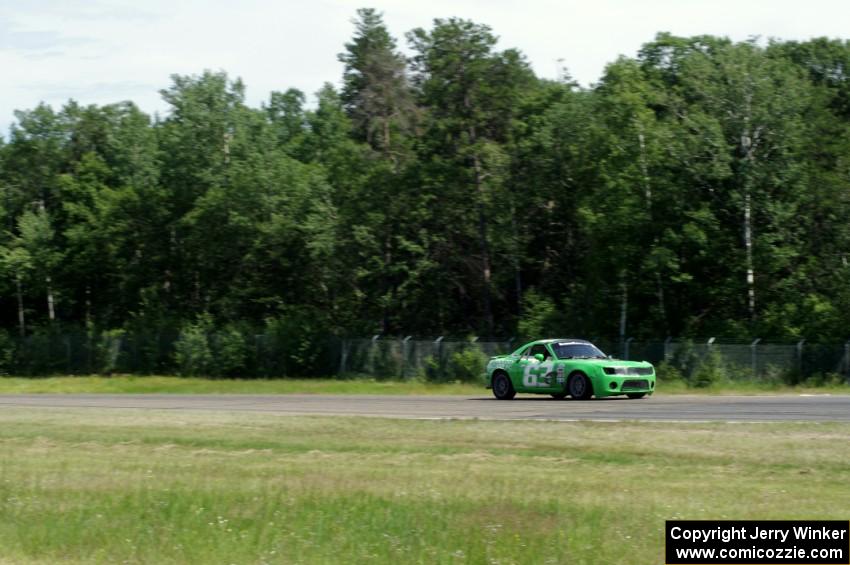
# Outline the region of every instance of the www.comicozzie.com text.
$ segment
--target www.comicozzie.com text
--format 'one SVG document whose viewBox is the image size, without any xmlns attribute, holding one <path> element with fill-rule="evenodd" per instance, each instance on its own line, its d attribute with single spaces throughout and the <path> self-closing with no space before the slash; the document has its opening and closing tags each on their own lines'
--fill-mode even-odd
<svg viewBox="0 0 850 565">
<path fill-rule="evenodd" d="M 776 540 L 785 543 L 793 533 L 795 540 L 840 540 L 845 539 L 848 530 L 827 528 L 828 527 L 816 528 L 806 526 L 787 528 L 776 528 L 770 529 L 757 526 L 750 528 L 746 526 L 724 528 L 718 527 L 707 529 L 692 529 L 675 526 L 670 531 L 670 537 L 677 540 L 682 539 L 697 542 L 720 541 L 724 543 L 734 540 Z"/>
</svg>

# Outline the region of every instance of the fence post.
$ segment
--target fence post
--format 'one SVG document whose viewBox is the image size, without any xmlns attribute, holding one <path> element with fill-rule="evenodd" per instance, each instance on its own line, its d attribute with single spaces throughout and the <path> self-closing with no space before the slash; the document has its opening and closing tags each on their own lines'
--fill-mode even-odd
<svg viewBox="0 0 850 565">
<path fill-rule="evenodd" d="M 758 373 L 758 367 L 757 348 L 758 344 L 761 340 L 761 338 L 757 338 L 750 344 L 751 350 L 751 368 L 754 379 Z"/>
<path fill-rule="evenodd" d="M 93 367 L 93 354 L 92 349 L 93 345 L 92 340 L 92 332 L 91 328 L 87 328 L 86 333 L 86 344 L 85 348 L 86 354 L 86 369 L 89 374 L 91 374 L 94 372 Z"/>
<path fill-rule="evenodd" d="M 712 347 L 715 341 L 715 337 L 712 337 L 708 339 L 706 343 L 706 347 L 704 357 L 708 357 L 710 355 Z M 700 360 L 701 364 L 704 360 L 704 358 Z"/>
<path fill-rule="evenodd" d="M 441 346 L 441 343 L 444 338 L 444 336 L 439 336 L 434 342 L 434 346 L 436 350 L 436 353 L 439 357 L 439 350 Z"/>
<path fill-rule="evenodd" d="M 70 335 L 66 334 L 64 338 L 66 353 L 66 373 L 71 374 L 72 356 L 72 351 L 71 340 Z"/>
<path fill-rule="evenodd" d="M 162 354 L 161 334 L 158 330 L 155 335 L 156 335 L 156 354 L 154 360 L 154 369 L 153 367 L 154 374 L 158 374 L 155 372 L 160 369 Z"/>
<path fill-rule="evenodd" d="M 631 342 L 635 339 L 632 337 L 630 337 L 625 340 L 624 345 L 623 359 L 625 360 L 629 360 L 630 356 L 630 346 Z"/>
<path fill-rule="evenodd" d="M 407 379 L 407 362 L 409 343 L 408 343 L 412 336 L 408 335 L 403 339 L 402 344 L 402 377 Z"/>
<path fill-rule="evenodd" d="M 140 372 L 139 367 L 139 334 L 133 333 L 132 336 L 131 341 L 133 345 L 132 356 L 133 359 L 132 372 L 136 373 Z M 91 366 L 91 348 L 89 345 L 88 352 L 89 360 L 88 362 L 90 368 Z"/>
<path fill-rule="evenodd" d="M 669 361 L 672 356 L 670 349 L 670 345 L 672 341 L 672 336 L 668 336 L 664 342 L 664 346 L 663 357 L 664 361 Z"/>
<path fill-rule="evenodd" d="M 255 333 L 253 337 L 254 337 L 254 358 L 256 370 L 258 374 L 262 374 L 266 369 L 267 367 L 262 357 L 261 349 L 262 347 L 261 342 L 261 338 L 260 334 Z"/>
<path fill-rule="evenodd" d="M 445 336 L 439 336 L 434 342 L 434 352 L 436 356 L 438 376 L 439 378 L 443 377 L 442 351 L 442 342 Z"/>
<path fill-rule="evenodd" d="M 377 342 L 381 334 L 375 334 L 371 339 L 370 349 L 369 356 L 369 372 L 370 376 L 375 377 L 375 358 L 376 354 Z"/>
<path fill-rule="evenodd" d="M 844 374 L 850 381 L 850 340 L 846 340 L 848 341 L 844 345 Z"/>
<path fill-rule="evenodd" d="M 797 364 L 798 378 L 802 379 L 803 371 L 803 349 L 806 339 L 802 339 L 796 343 L 796 358 Z"/>
<path fill-rule="evenodd" d="M 338 375 L 344 374 L 346 371 L 347 364 L 348 348 L 349 344 L 347 338 L 341 338 L 341 347 L 340 366 L 338 371 Z"/>
</svg>

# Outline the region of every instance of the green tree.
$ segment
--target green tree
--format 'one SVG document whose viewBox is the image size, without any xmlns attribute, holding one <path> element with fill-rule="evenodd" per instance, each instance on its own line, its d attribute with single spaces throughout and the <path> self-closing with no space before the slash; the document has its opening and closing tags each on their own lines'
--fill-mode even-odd
<svg viewBox="0 0 850 565">
<path fill-rule="evenodd" d="M 405 58 L 397 51 L 395 39 L 388 32 L 383 22 L 382 16 L 373 9 L 365 8 L 357 11 L 358 18 L 354 20 L 356 33 L 352 41 L 345 45 L 346 51 L 337 57 L 344 64 L 343 87 L 340 97 L 353 124 L 356 137 L 368 143 L 393 163 L 393 169 L 397 172 L 399 163 L 409 152 L 407 138 L 415 122 L 416 109 L 413 94 L 407 79 Z"/>
<path fill-rule="evenodd" d="M 286 147 L 298 147 L 303 140 L 306 128 L 306 117 L 304 109 L 305 99 L 304 92 L 291 88 L 282 93 L 276 91 L 271 93 L 269 102 L 264 107 L 272 127 L 275 130 L 279 145 Z"/>
<path fill-rule="evenodd" d="M 0 266 L 2 266 L 4 273 L 10 276 L 14 279 L 17 304 L 17 317 L 20 336 L 26 335 L 26 319 L 23 290 L 25 280 L 26 280 L 33 268 L 33 262 L 32 258 L 25 248 L 24 248 L 16 241 L 10 245 L 0 247 Z"/>
<path fill-rule="evenodd" d="M 239 80 L 231 81 L 225 74 L 206 71 L 198 76 L 173 76 L 171 87 L 160 92 L 170 107 L 170 113 L 161 126 L 159 137 L 161 168 L 160 180 L 167 192 L 168 216 L 164 236 L 169 245 L 161 276 L 168 303 L 179 311 L 197 313 L 207 309 L 222 271 L 222 260 L 233 248 L 221 239 L 227 230 L 198 230 L 192 212 L 195 206 L 206 198 L 215 198 L 217 193 L 232 190 L 229 174 L 233 161 L 242 159 L 250 149 L 248 126 L 250 111 L 244 104 L 244 86 Z"/>
<path fill-rule="evenodd" d="M 502 200 L 498 193 L 504 189 L 508 160 L 503 144 L 509 137 L 518 102 L 524 90 L 534 85 L 534 77 L 522 56 L 516 50 L 494 51 L 497 39 L 489 27 L 464 20 L 452 18 L 447 20 L 436 19 L 432 31 L 415 29 L 407 36 L 416 54 L 413 58 L 414 82 L 419 91 L 420 103 L 427 108 L 425 138 L 420 147 L 425 153 L 419 159 L 429 165 L 420 173 L 429 177 L 423 182 L 442 203 L 440 220 L 444 225 L 448 239 L 438 244 L 464 256 L 461 263 L 453 268 L 460 270 L 472 269 L 478 273 L 474 294 L 480 296 L 482 327 L 488 331 L 494 330 L 493 287 L 493 231 L 502 232 L 501 226 L 492 226 L 493 203 Z M 445 279 L 456 285 L 462 296 L 471 291 L 467 277 L 454 272 Z M 463 241 L 477 241 L 477 251 L 467 248 Z M 475 227 L 473 236 L 464 230 L 471 220 Z M 445 255 L 435 260 L 444 261 Z"/>
<path fill-rule="evenodd" d="M 55 268 L 61 259 L 61 251 L 55 247 L 55 233 L 49 216 L 44 207 L 39 206 L 35 212 L 28 210 L 22 214 L 17 223 L 18 232 L 13 238 L 10 251 L 5 260 L 16 278 L 19 289 L 24 274 L 31 270 L 35 279 L 34 286 L 43 289 L 45 293 L 48 319 L 52 323 L 55 319 L 55 304 L 54 285 L 52 276 Z"/>
</svg>

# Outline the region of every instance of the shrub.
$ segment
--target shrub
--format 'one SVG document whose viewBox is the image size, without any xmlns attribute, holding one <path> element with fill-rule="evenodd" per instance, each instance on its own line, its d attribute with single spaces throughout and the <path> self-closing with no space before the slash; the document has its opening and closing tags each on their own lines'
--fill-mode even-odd
<svg viewBox="0 0 850 565">
<path fill-rule="evenodd" d="M 726 369 L 721 355 L 716 350 L 711 350 L 701 361 L 691 375 L 689 381 L 690 385 L 697 388 L 704 388 L 709 387 L 726 379 Z"/>
<path fill-rule="evenodd" d="M 681 371 L 677 367 L 666 361 L 664 361 L 656 367 L 656 373 L 659 381 L 665 383 L 673 383 L 682 382 L 685 380 Z"/>
<path fill-rule="evenodd" d="M 328 350 L 327 325 L 318 313 L 305 308 L 291 308 L 277 317 L 266 319 L 263 343 L 263 353 L 260 359 L 260 374 L 271 376 L 305 376 L 326 375 L 336 370 L 338 365 L 333 362 Z"/>
<path fill-rule="evenodd" d="M 98 373 L 110 375 L 117 370 L 121 349 L 122 343 L 126 333 L 124 329 L 114 329 L 102 332 L 98 338 L 96 344 L 96 369 Z"/>
<path fill-rule="evenodd" d="M 421 380 L 434 382 L 440 380 L 442 371 L 440 369 L 440 364 L 438 359 L 432 355 L 429 355 L 422 360 L 422 364 L 416 377 Z"/>
<path fill-rule="evenodd" d="M 246 363 L 248 355 L 248 345 L 244 333 L 233 325 L 228 325 L 215 334 L 215 346 L 212 351 L 213 363 L 211 374 L 218 376 L 237 376 L 246 372 Z"/>
<path fill-rule="evenodd" d="M 16 348 L 15 340 L 12 338 L 6 330 L 0 329 L 0 375 L 7 375 L 11 372 Z"/>
<path fill-rule="evenodd" d="M 196 322 L 184 326 L 175 345 L 175 357 L 180 375 L 188 376 L 198 376 L 210 374 L 212 367 L 213 358 L 208 337 L 212 329 L 212 317 L 206 313 L 199 316 Z"/>
<path fill-rule="evenodd" d="M 700 357 L 695 348 L 693 341 L 687 340 L 677 346 L 673 353 L 669 362 L 670 367 L 678 371 L 679 375 L 688 380 L 699 366 L 701 361 Z"/>
<path fill-rule="evenodd" d="M 793 372 L 778 366 L 770 364 L 765 367 L 762 373 L 757 379 L 760 383 L 777 386 L 783 384 L 792 384 L 799 379 L 794 378 Z"/>
<path fill-rule="evenodd" d="M 804 380 L 799 383 L 803 385 L 815 387 L 828 386 L 838 386 L 844 384 L 850 384 L 842 375 L 830 372 L 826 373 L 817 372 L 809 376 Z"/>
<path fill-rule="evenodd" d="M 460 351 L 452 354 L 449 361 L 449 374 L 451 378 L 465 382 L 474 382 L 483 380 L 488 358 L 478 347 L 472 346 Z"/>
<path fill-rule="evenodd" d="M 371 357 L 371 367 L 373 376 L 377 378 L 396 378 L 401 376 L 403 365 L 402 353 L 400 343 L 394 340 L 377 340 L 372 346 Z"/>
</svg>

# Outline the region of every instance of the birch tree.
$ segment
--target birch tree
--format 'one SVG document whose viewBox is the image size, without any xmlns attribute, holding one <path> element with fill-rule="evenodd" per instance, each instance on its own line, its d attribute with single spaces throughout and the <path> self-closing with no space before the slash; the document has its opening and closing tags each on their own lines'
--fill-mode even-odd
<svg viewBox="0 0 850 565">
<path fill-rule="evenodd" d="M 730 156 L 730 182 L 724 187 L 738 210 L 740 240 L 743 250 L 743 278 L 745 282 L 745 311 L 752 324 L 758 319 L 758 293 L 771 287 L 772 275 L 785 269 L 786 253 L 794 254 L 797 221 L 795 213 L 803 180 L 797 161 L 805 129 L 802 117 L 808 102 L 808 92 L 800 71 L 786 62 L 768 57 L 754 41 L 724 47 L 711 57 L 699 52 L 693 53 L 687 60 L 682 72 L 683 85 L 695 99 L 695 104 L 714 117 L 722 127 Z"/>
</svg>

